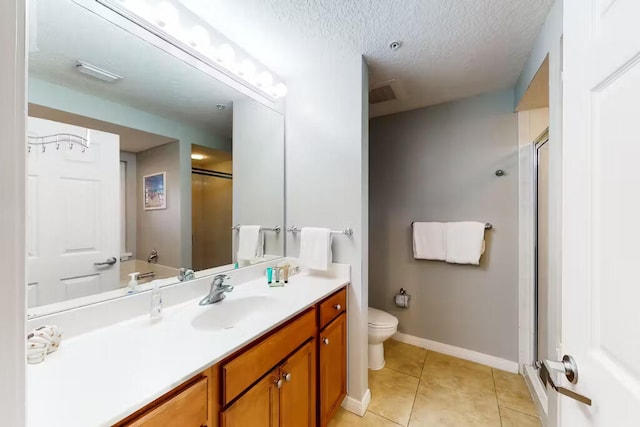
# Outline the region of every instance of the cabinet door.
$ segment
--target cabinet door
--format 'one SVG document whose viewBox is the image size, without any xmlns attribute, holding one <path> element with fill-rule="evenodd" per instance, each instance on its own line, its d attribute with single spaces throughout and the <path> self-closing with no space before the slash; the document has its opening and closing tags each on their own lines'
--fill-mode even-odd
<svg viewBox="0 0 640 427">
<path fill-rule="evenodd" d="M 320 334 L 319 350 L 320 366 L 319 382 L 320 398 L 320 422 L 322 426 L 326 426 L 331 418 L 342 402 L 346 394 L 346 314 L 343 313 L 327 326 Z"/>
<path fill-rule="evenodd" d="M 315 339 L 312 339 L 287 359 L 283 364 L 281 368 L 283 383 L 280 398 L 280 425 L 284 427 L 310 427 L 315 425 L 316 417 L 316 383 L 315 379 L 316 369 L 315 353 L 316 354 Z"/>
<path fill-rule="evenodd" d="M 208 419 L 208 402 L 207 398 L 208 388 L 208 379 L 204 377 L 199 380 L 165 402 L 138 418 L 124 425 L 128 427 L 197 427 L 206 426 Z"/>
<path fill-rule="evenodd" d="M 279 424 L 279 388 L 283 384 L 280 380 L 280 371 L 276 368 L 268 374 L 231 405 L 221 414 L 221 427 L 277 427 Z"/>
</svg>

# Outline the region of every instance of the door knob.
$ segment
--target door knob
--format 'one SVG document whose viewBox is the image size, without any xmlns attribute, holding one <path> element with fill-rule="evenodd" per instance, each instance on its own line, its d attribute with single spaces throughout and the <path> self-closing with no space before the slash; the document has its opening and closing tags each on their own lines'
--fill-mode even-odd
<svg viewBox="0 0 640 427">
<path fill-rule="evenodd" d="M 564 355 L 562 361 L 556 361 L 544 360 L 542 363 L 546 368 L 549 372 L 559 372 L 565 375 L 567 379 L 573 384 L 576 384 L 578 381 L 578 369 L 575 360 L 572 356 L 568 355 Z"/>
<path fill-rule="evenodd" d="M 290 372 L 286 372 L 288 373 L 283 374 L 283 378 L 284 378 L 286 382 L 290 382 L 292 378 L 292 376 Z"/>
<path fill-rule="evenodd" d="M 110 257 L 112 258 L 108 258 L 106 261 L 102 262 L 96 262 L 95 261 L 94 266 L 106 266 L 106 265 L 110 266 L 114 265 L 117 261 L 118 260 L 114 257 Z"/>
<path fill-rule="evenodd" d="M 329 339 L 327 338 L 323 338 L 322 341 L 325 345 L 328 345 L 329 343 Z"/>
<path fill-rule="evenodd" d="M 536 362 L 536 366 L 539 368 L 544 365 L 548 372 L 547 379 L 549 384 L 554 390 L 563 395 L 590 406 L 592 405 L 592 400 L 585 396 L 577 393 L 564 387 L 557 386 L 554 381 L 554 372 L 559 372 L 565 375 L 565 376 L 572 384 L 576 384 L 578 380 L 578 372 L 577 365 L 574 358 L 569 355 L 564 355 L 562 361 L 554 361 L 546 360 Z"/>
</svg>

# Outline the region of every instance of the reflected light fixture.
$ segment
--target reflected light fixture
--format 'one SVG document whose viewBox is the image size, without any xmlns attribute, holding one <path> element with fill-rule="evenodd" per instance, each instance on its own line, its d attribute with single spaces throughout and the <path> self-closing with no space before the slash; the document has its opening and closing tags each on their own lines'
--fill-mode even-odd
<svg viewBox="0 0 640 427">
<path fill-rule="evenodd" d="M 200 154 L 195 153 L 191 154 L 191 159 L 194 160 L 203 160 L 207 157 L 205 155 L 201 154 Z"/>
<path fill-rule="evenodd" d="M 84 74 L 103 81 L 111 83 L 114 83 L 123 79 L 123 77 L 121 76 L 88 63 L 83 61 L 76 61 L 76 70 Z"/>
<path fill-rule="evenodd" d="M 232 78 L 241 84 L 250 87 L 257 92 L 275 99 L 286 96 L 287 90 L 286 85 L 276 77 L 264 66 L 260 64 L 211 27 L 176 0 L 95 0 L 99 3 L 148 30 L 179 48 Z"/>
</svg>

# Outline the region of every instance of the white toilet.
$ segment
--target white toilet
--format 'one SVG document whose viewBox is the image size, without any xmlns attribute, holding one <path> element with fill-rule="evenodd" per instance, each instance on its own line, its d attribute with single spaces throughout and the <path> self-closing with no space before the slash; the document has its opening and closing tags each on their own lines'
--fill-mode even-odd
<svg viewBox="0 0 640 427">
<path fill-rule="evenodd" d="M 369 307 L 368 310 L 368 367 L 372 370 L 378 370 L 383 368 L 385 364 L 383 342 L 389 338 L 397 331 L 398 319 L 394 316 L 384 311 Z"/>
</svg>

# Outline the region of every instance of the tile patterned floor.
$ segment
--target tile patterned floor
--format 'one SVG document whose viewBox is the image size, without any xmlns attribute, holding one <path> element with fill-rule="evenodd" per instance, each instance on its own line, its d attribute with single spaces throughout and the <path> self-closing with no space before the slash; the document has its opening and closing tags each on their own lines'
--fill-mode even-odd
<svg viewBox="0 0 640 427">
<path fill-rule="evenodd" d="M 386 366 L 380 371 L 369 371 L 369 385 L 372 395 L 371 403 L 366 414 L 361 418 L 341 408 L 329 425 L 331 427 L 461 427 L 471 426 L 494 427 L 541 427 L 537 412 L 522 376 L 502 371 L 478 364 L 416 347 L 389 339 L 385 344 Z"/>
</svg>

